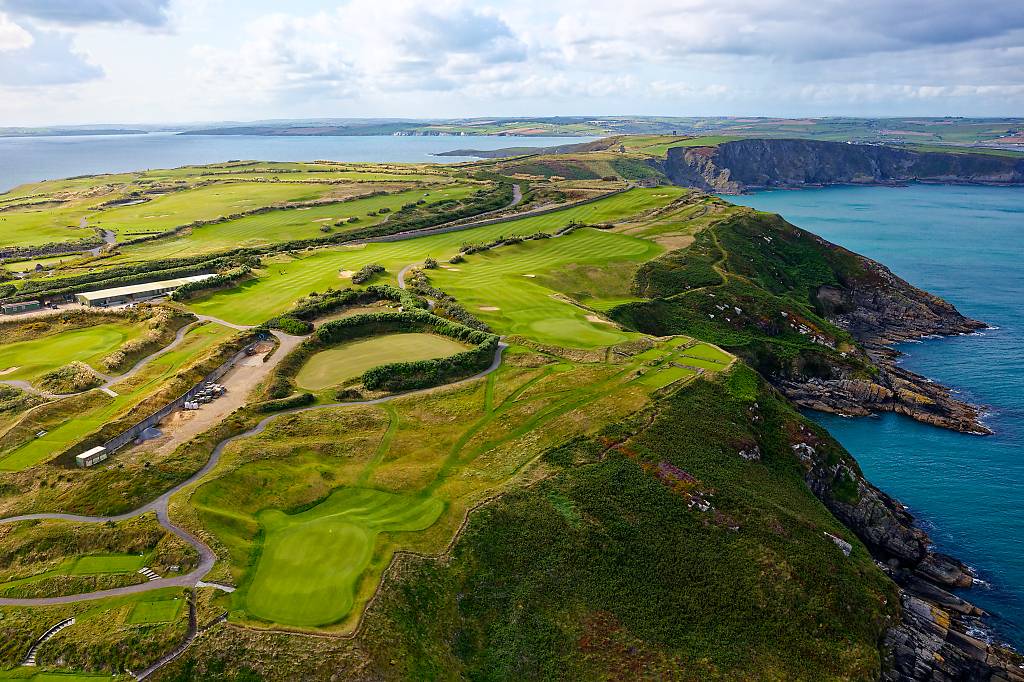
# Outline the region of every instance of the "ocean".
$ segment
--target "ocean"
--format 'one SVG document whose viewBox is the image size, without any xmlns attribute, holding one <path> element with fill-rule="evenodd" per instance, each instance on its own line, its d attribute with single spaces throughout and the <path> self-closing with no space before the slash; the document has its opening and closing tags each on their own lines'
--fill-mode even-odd
<svg viewBox="0 0 1024 682">
<path fill-rule="evenodd" d="M 838 244 L 882 262 L 904 279 L 955 304 L 961 312 L 995 327 L 977 334 L 902 344 L 902 366 L 954 388 L 965 401 L 986 406 L 985 422 L 996 432 L 991 436 L 969 436 L 925 425 L 896 414 L 855 420 L 811 412 L 858 460 L 870 481 L 908 506 L 940 551 L 956 556 L 974 568 L 985 584 L 959 593 L 988 612 L 998 636 L 1024 651 L 1024 356 L 1024 188 L 915 185 L 902 188 L 852 187 L 760 192 L 727 200 L 780 214 L 793 223 Z"/>
<path fill-rule="evenodd" d="M 591 137 L 414 136 L 300 137 L 178 135 L 174 133 L 148 133 L 144 134 L 0 138 L 0 193 L 24 183 L 89 174 L 124 172 L 143 169 L 169 168 L 193 164 L 206 164 L 235 159 L 274 161 L 332 160 L 358 162 L 454 162 L 472 160 L 468 157 L 436 157 L 437 153 L 466 148 L 488 150 L 517 146 L 543 147 L 590 141 Z"/>
</svg>

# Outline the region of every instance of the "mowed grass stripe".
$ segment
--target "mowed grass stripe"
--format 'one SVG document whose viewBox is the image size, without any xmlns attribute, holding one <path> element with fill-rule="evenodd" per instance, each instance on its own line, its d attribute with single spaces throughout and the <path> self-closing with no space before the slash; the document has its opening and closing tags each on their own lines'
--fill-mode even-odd
<svg viewBox="0 0 1024 682">
<path fill-rule="evenodd" d="M 220 292 L 190 304 L 189 309 L 240 324 L 258 324 L 289 309 L 295 300 L 313 291 L 349 286 L 351 281 L 339 277 L 339 270 L 356 270 L 369 263 L 380 263 L 388 269 L 388 278 L 393 278 L 402 267 L 411 263 L 420 262 L 427 256 L 445 260 L 456 253 L 463 243 L 485 243 L 502 236 L 527 235 L 539 232 L 554 232 L 575 219 L 598 224 L 621 220 L 637 213 L 666 205 L 686 191 L 676 188 L 638 188 L 591 204 L 544 215 L 457 232 L 429 236 L 400 242 L 368 244 L 364 246 L 323 249 L 297 259 L 289 258 L 270 259 L 257 278 L 237 288 Z M 571 235 L 558 240 L 570 240 L 578 235 Z"/>
</svg>

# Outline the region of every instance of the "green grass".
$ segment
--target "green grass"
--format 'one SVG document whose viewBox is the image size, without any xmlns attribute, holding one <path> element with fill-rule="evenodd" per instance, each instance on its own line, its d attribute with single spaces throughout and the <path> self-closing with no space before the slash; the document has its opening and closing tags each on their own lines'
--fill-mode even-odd
<svg viewBox="0 0 1024 682">
<path fill-rule="evenodd" d="M 233 289 L 219 292 L 189 304 L 190 310 L 240 324 L 258 324 L 289 309 L 295 300 L 313 291 L 348 286 L 350 281 L 339 276 L 341 270 L 355 271 L 367 264 L 376 262 L 385 266 L 391 279 L 407 264 L 421 262 L 427 255 L 442 260 L 455 255 L 462 244 L 488 242 L 500 236 L 527 235 L 539 232 L 554 232 L 574 220 L 597 224 L 622 220 L 638 213 L 663 206 L 686 193 L 684 189 L 670 188 L 643 189 L 639 188 L 592 204 L 538 216 L 462 231 L 391 243 L 368 244 L 364 246 L 323 249 L 296 258 L 284 257 L 270 260 L 255 278 Z"/>
<path fill-rule="evenodd" d="M 266 537 L 253 579 L 244 594 L 246 608 L 255 616 L 274 622 L 302 626 L 325 625 L 342 619 L 352 608 L 357 580 L 370 562 L 376 537 L 378 533 L 423 530 L 436 521 L 445 506 L 440 500 L 430 497 L 417 499 L 370 489 L 342 488 L 309 510 L 292 516 L 272 509 L 258 515 Z"/>
<path fill-rule="evenodd" d="M 112 675 L 99 673 L 41 672 L 34 668 L 16 668 L 8 671 L 0 671 L 0 680 L 22 680 L 26 682 L 96 682 L 100 680 L 110 680 L 114 679 Z"/>
<path fill-rule="evenodd" d="M 355 341 L 317 353 L 310 358 L 296 376 L 296 384 L 301 388 L 316 391 L 334 386 L 361 375 L 367 370 L 386 363 L 422 360 L 449 356 L 469 349 L 466 345 L 442 336 L 426 333 L 401 333 L 381 336 Z"/>
<path fill-rule="evenodd" d="M 427 188 L 327 205 L 278 210 L 215 224 L 196 227 L 190 233 L 178 237 L 142 243 L 122 249 L 124 255 L 110 262 L 147 260 L 187 256 L 244 247 L 252 247 L 291 240 L 320 238 L 327 236 L 319 229 L 325 225 L 331 226 L 334 231 L 367 227 L 383 222 L 388 214 L 380 216 L 368 216 L 370 212 L 386 208 L 395 211 L 405 204 L 424 199 L 429 203 L 450 199 L 464 199 L 479 187 L 471 185 L 458 185 L 439 188 Z M 361 220 L 350 227 L 333 227 L 333 223 L 341 219 L 357 217 Z"/>
<path fill-rule="evenodd" d="M 19 586 L 36 582 L 56 576 L 72 576 L 118 574 L 133 573 L 144 566 L 147 560 L 147 555 L 111 554 L 98 554 L 66 559 L 52 569 L 29 576 L 0 583 L 0 592 Z"/>
<path fill-rule="evenodd" d="M 614 344 L 635 337 L 611 325 L 590 319 L 595 316 L 586 310 L 554 297 L 555 291 L 541 283 L 558 279 L 553 275 L 570 265 L 577 266 L 591 264 L 602 267 L 615 263 L 637 263 L 655 258 L 662 248 L 648 241 L 624 235 L 584 228 L 564 237 L 528 242 L 471 255 L 454 270 L 430 271 L 435 286 L 450 293 L 475 315 L 500 333 L 522 335 L 539 341 L 574 348 L 590 348 Z"/>
<path fill-rule="evenodd" d="M 45 436 L 29 440 L 0 453 L 0 471 L 19 471 L 56 456 L 98 428 L 122 415 L 176 376 L 187 363 L 233 334 L 234 330 L 215 324 L 206 324 L 189 331 L 184 342 L 179 346 L 159 356 L 146 365 L 142 371 L 131 379 L 127 387 L 117 383 L 111 388 L 119 394 L 116 398 L 105 396 L 99 404 L 58 425 L 53 425 Z"/>
<path fill-rule="evenodd" d="M 15 368 L 0 375 L 0 379 L 32 380 L 54 369 L 76 361 L 84 362 L 96 368 L 100 368 L 99 361 L 127 341 L 140 336 L 142 331 L 141 326 L 122 323 L 106 323 L 67 331 L 30 340 L 0 346 L 0 373 Z"/>
<path fill-rule="evenodd" d="M 144 624 L 168 622 L 176 620 L 184 605 L 184 601 L 178 598 L 153 601 L 142 601 L 135 604 L 128 617 L 128 622 L 134 624 Z"/>
</svg>

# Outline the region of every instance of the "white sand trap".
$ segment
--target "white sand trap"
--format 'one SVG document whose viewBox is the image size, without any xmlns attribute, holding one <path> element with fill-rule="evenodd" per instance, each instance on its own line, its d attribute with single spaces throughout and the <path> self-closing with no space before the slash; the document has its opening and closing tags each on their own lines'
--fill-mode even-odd
<svg viewBox="0 0 1024 682">
<path fill-rule="evenodd" d="M 586 315 L 586 319 L 591 322 L 610 325 L 614 325 L 614 323 L 610 321 L 601 318 L 597 316 L 592 314 Z"/>
<path fill-rule="evenodd" d="M 497 311 L 501 309 L 499 307 L 491 306 L 481 306 L 478 310 L 491 312 L 492 311 Z"/>
<path fill-rule="evenodd" d="M 534 274 L 525 274 L 522 276 L 530 278 L 534 278 L 537 276 Z"/>
<path fill-rule="evenodd" d="M 342 278 L 348 278 L 350 279 L 355 273 L 355 271 L 345 270 L 343 270 L 339 272 L 339 277 Z"/>
<path fill-rule="evenodd" d="M 303 211 L 310 210 L 313 208 L 311 207 L 301 207 L 296 210 Z"/>
<path fill-rule="evenodd" d="M 452 267 L 448 266 L 450 267 L 446 267 L 442 268 L 444 269 L 451 272 L 459 272 L 462 270 L 459 268 Z"/>
<path fill-rule="evenodd" d="M 365 243 L 361 244 L 344 244 L 342 245 L 344 248 L 356 250 L 365 249 L 366 245 Z"/>
<path fill-rule="evenodd" d="M 4 375 L 12 373 L 18 370 L 20 366 L 14 366 L 1 370 L 0 371 L 0 375 Z"/>
<path fill-rule="evenodd" d="M 329 222 L 333 220 L 333 218 L 328 217 L 324 217 L 326 218 L 315 219 L 311 222 Z"/>
</svg>

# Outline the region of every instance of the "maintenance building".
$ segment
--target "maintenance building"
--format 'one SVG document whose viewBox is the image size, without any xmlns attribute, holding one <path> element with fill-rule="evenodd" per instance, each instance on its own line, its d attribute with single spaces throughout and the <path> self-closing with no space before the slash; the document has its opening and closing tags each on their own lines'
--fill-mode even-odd
<svg viewBox="0 0 1024 682">
<path fill-rule="evenodd" d="M 0 308 L 0 313 L 7 315 L 13 315 L 40 309 L 43 307 L 39 300 L 32 300 L 23 302 L 3 304 Z"/>
<path fill-rule="evenodd" d="M 92 466 L 107 459 L 110 454 L 104 446 L 96 446 L 76 456 L 76 462 L 77 466 L 84 468 Z"/>
<path fill-rule="evenodd" d="M 76 298 L 82 305 L 101 307 L 116 305 L 149 299 L 169 293 L 181 286 L 188 283 L 204 280 L 214 276 L 213 274 L 198 275 L 100 290 L 77 293 Z"/>
</svg>

